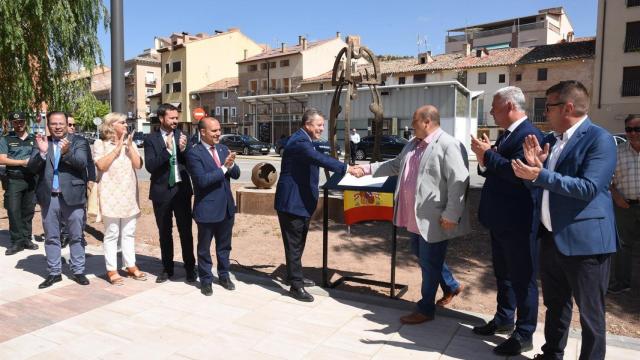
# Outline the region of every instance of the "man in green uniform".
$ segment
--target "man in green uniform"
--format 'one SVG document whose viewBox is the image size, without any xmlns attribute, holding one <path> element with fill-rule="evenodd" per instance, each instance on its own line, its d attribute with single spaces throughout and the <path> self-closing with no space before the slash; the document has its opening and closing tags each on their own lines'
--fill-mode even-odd
<svg viewBox="0 0 640 360">
<path fill-rule="evenodd" d="M 32 222 L 35 206 L 35 190 L 36 180 L 35 175 L 26 168 L 27 163 L 36 140 L 33 135 L 27 133 L 26 120 L 25 114 L 21 112 L 13 112 L 8 115 L 14 131 L 9 133 L 0 139 L 0 165 L 6 165 L 7 185 L 5 190 L 4 203 L 8 213 L 11 243 L 4 255 L 12 255 L 24 249 L 36 250 L 39 246 L 32 242 Z"/>
</svg>

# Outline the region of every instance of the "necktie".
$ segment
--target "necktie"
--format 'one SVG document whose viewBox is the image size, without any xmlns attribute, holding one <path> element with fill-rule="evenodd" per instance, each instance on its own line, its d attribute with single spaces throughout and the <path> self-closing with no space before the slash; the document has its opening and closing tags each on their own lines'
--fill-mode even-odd
<svg viewBox="0 0 640 360">
<path fill-rule="evenodd" d="M 172 145 L 171 153 L 170 162 L 169 160 L 170 165 L 169 184 L 170 187 L 173 187 L 176 183 L 176 175 L 175 171 L 176 159 L 176 154 L 175 143 L 173 147 Z M 167 137 L 169 138 L 168 140 L 173 142 L 172 134 L 168 134 Z"/>
<path fill-rule="evenodd" d="M 54 161 L 53 178 L 52 189 L 56 191 L 60 190 L 59 181 L 59 170 L 58 170 L 61 152 L 59 146 L 59 141 L 54 141 L 54 147 L 53 145 L 54 153 Z"/>
<path fill-rule="evenodd" d="M 506 130 L 502 135 L 497 144 L 496 147 L 499 147 L 504 143 L 511 132 L 512 131 Z"/>
<path fill-rule="evenodd" d="M 218 167 L 221 167 L 221 163 L 217 152 L 214 146 L 210 146 L 210 150 L 212 154 L 213 158 L 215 162 Z"/>
</svg>

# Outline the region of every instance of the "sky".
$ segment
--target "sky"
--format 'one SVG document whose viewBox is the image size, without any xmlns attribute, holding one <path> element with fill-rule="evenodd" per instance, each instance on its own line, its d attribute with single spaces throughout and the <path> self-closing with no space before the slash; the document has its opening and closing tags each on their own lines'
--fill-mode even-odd
<svg viewBox="0 0 640 360">
<path fill-rule="evenodd" d="M 130 58 L 153 46 L 155 36 L 167 36 L 174 32 L 205 33 L 211 34 L 216 30 L 226 30 L 235 26 L 258 43 L 279 47 L 281 42 L 296 44 L 299 35 L 306 36 L 309 41 L 333 38 L 338 30 L 344 36 L 351 34 L 360 35 L 362 44 L 368 47 L 376 54 L 406 55 L 415 56 L 422 51 L 431 50 L 433 54 L 443 53 L 446 30 L 488 22 L 536 14 L 539 9 L 563 6 L 572 24 L 577 37 L 596 36 L 597 0 L 447 0 L 344 1 L 334 0 L 308 1 L 274 0 L 270 1 L 162 0 L 124 0 L 125 60 Z M 99 37 L 103 52 L 104 63 L 110 65 L 110 33 L 99 26 Z M 105 6 L 109 9 L 111 0 L 104 0 Z"/>
</svg>

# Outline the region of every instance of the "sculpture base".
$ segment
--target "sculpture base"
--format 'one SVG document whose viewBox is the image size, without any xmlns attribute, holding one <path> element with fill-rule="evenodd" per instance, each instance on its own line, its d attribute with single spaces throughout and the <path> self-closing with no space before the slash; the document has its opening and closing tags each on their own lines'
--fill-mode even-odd
<svg viewBox="0 0 640 360">
<path fill-rule="evenodd" d="M 275 194 L 275 188 L 267 189 L 261 189 L 251 186 L 238 188 L 236 191 L 236 196 L 237 212 L 244 214 L 264 215 L 277 216 L 274 206 Z M 329 219 L 339 223 L 344 223 L 344 218 L 343 201 L 342 196 L 329 196 Z M 320 198 L 316 209 L 311 219 L 312 221 L 321 220 L 322 218 L 323 203 Z"/>
</svg>

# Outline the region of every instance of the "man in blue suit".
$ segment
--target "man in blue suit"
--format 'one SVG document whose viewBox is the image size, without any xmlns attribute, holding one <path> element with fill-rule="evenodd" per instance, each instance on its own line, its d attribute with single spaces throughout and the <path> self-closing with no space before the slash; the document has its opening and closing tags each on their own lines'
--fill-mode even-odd
<svg viewBox="0 0 640 360">
<path fill-rule="evenodd" d="M 518 159 L 511 162 L 516 176 L 526 180 L 532 189 L 534 208 L 532 232 L 540 237 L 540 271 L 544 303 L 547 308 L 545 319 L 545 343 L 542 347 L 543 354 L 537 355 L 536 359 L 562 359 L 572 315 L 573 299 L 579 307 L 582 332 L 582 342 L 580 359 L 605 359 L 606 341 L 605 308 L 604 301 L 608 285 L 611 254 L 615 252 L 618 244 L 611 194 L 609 190 L 616 163 L 616 148 L 614 140 L 607 131 L 592 123 L 588 116 L 589 96 L 585 87 L 579 81 L 563 81 L 549 88 L 546 93 L 546 108 L 545 115 L 555 133 L 544 138 L 541 146 L 535 136 L 529 135 L 524 142 L 524 151 L 527 164 Z"/>
<path fill-rule="evenodd" d="M 318 197 L 319 166 L 344 175 L 348 171 L 353 174 L 360 174 L 361 170 L 352 168 L 327 155 L 318 152 L 314 147 L 312 141 L 320 138 L 324 129 L 324 117 L 318 110 L 311 108 L 304 112 L 301 122 L 301 128 L 292 135 L 286 145 L 282 156 L 280 177 L 277 184 L 274 207 L 277 211 L 284 244 L 287 269 L 287 279 L 291 286 L 289 292 L 292 297 L 300 301 L 311 302 L 315 299 L 303 287 L 315 285 L 312 281 L 303 277 L 301 260 L 305 245 L 309 224 L 309 220 L 316 208 Z"/>
<path fill-rule="evenodd" d="M 482 192 L 479 209 L 479 218 L 481 223 L 490 230 L 492 251 L 492 259 L 497 286 L 497 308 L 493 319 L 485 325 L 474 327 L 473 332 L 479 335 L 493 335 L 497 333 L 509 333 L 511 337 L 495 347 L 494 352 L 501 355 L 515 355 L 532 349 L 532 337 L 537 325 L 538 294 L 537 283 L 537 260 L 538 244 L 537 237 L 530 237 L 533 208 L 533 204 L 530 192 L 521 179 L 516 177 L 511 166 L 511 160 L 524 159 L 522 143 L 529 134 L 542 141 L 542 134 L 528 119 L 524 111 L 525 103 L 525 96 L 520 88 L 511 86 L 497 90 L 493 98 L 491 113 L 497 125 L 506 130 L 498 139 L 493 150 L 486 134 L 482 140 L 473 137 L 471 147 L 478 159 L 479 175 L 486 177 Z M 517 320 L 515 330 L 513 326 L 517 310 Z"/>
<path fill-rule="evenodd" d="M 212 238 L 215 238 L 218 277 L 220 285 L 228 290 L 234 290 L 235 286 L 229 276 L 229 258 L 231 247 L 232 228 L 234 223 L 235 205 L 230 186 L 230 178 L 236 179 L 240 178 L 240 169 L 235 163 L 235 153 L 230 153 L 228 148 L 224 145 L 219 143 L 221 129 L 219 121 L 211 117 L 206 117 L 200 121 L 200 142 L 194 145 L 190 151 L 186 153 L 186 164 L 191 177 L 195 197 L 193 211 L 193 216 L 198 228 L 197 256 L 198 260 L 198 271 L 201 284 L 201 292 L 206 296 L 212 295 L 212 287 L 213 275 L 211 270 L 212 264 L 210 249 Z"/>
</svg>

